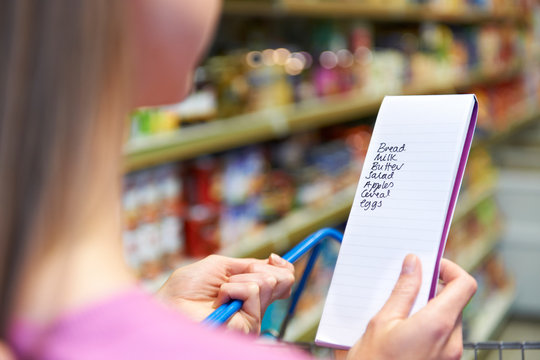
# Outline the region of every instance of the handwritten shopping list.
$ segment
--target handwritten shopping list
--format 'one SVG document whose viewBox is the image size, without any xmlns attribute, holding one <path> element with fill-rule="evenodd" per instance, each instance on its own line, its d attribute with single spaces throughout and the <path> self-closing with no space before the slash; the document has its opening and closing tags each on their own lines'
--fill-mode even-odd
<svg viewBox="0 0 540 360">
<path fill-rule="evenodd" d="M 433 284 L 438 276 L 438 266 L 444 247 L 472 138 L 476 121 L 476 100 L 474 95 L 440 95 L 436 96 L 393 96 L 385 98 L 379 112 L 355 196 L 316 338 L 316 343 L 348 349 L 362 335 L 368 322 L 380 309 L 388 297 L 399 275 L 404 257 L 411 252 L 421 259 L 423 277 L 421 289 L 412 312 L 416 312 L 425 305 L 433 292 Z"/>
<path fill-rule="evenodd" d="M 378 207 L 382 207 L 383 199 L 388 198 L 395 184 L 393 180 L 395 173 L 400 171 L 403 167 L 405 163 L 399 161 L 398 154 L 405 151 L 406 145 L 396 146 L 389 145 L 383 142 L 379 144 L 374 160 L 369 172 L 365 177 L 368 180 L 363 187 L 361 194 L 362 199 L 360 206 L 365 210 L 374 210 Z"/>
</svg>

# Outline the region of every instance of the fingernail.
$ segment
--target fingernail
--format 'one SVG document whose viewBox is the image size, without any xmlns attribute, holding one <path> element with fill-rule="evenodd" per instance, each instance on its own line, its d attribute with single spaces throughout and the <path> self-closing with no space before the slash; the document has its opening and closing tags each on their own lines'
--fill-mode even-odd
<svg viewBox="0 0 540 360">
<path fill-rule="evenodd" d="M 408 254 L 404 260 L 402 268 L 401 274 L 410 274 L 414 272 L 416 268 L 417 262 L 416 256 L 412 254 Z"/>
<path fill-rule="evenodd" d="M 286 260 L 285 260 L 278 255 L 274 253 L 273 252 L 270 256 L 271 262 L 277 265 L 284 265 L 286 264 Z"/>
</svg>

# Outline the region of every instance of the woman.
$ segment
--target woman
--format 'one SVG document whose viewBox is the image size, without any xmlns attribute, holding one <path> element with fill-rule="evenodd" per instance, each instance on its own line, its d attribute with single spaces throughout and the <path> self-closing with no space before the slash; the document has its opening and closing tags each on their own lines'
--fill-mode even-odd
<svg viewBox="0 0 540 360">
<path fill-rule="evenodd" d="M 192 71 L 211 37 L 219 9 L 218 0 L 130 0 L 5 0 L 0 3 L 0 266 L 0 330 L 17 356 L 22 358 L 63 359 L 229 358 L 235 359 L 284 357 L 300 359 L 304 356 L 294 351 L 262 348 L 236 332 L 210 331 L 185 317 L 200 320 L 218 305 L 233 297 L 245 300 L 244 307 L 229 323 L 229 327 L 246 332 L 258 332 L 262 314 L 271 301 L 288 295 L 293 281 L 291 265 L 276 255 L 265 260 L 235 259 L 214 256 L 175 272 L 154 299 L 136 288 L 136 280 L 123 261 L 121 245 L 121 205 L 122 147 L 126 114 L 135 107 L 177 102 L 188 92 Z M 419 290 L 421 273 L 419 260 L 412 254 L 405 259 L 402 272 L 391 297 L 347 356 L 352 359 L 424 359 L 457 358 L 461 352 L 461 311 L 476 289 L 474 280 L 456 265 L 446 261 L 442 262 L 441 279 L 445 286 L 425 308 L 413 316 L 407 317 Z"/>
</svg>

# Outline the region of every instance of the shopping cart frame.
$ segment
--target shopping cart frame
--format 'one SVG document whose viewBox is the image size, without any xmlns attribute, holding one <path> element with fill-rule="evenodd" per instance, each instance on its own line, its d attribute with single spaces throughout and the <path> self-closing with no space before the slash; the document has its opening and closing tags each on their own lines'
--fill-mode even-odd
<svg viewBox="0 0 540 360">
<path fill-rule="evenodd" d="M 278 341 L 282 341 L 287 327 L 295 312 L 298 301 L 303 291 L 320 252 L 321 243 L 326 239 L 331 238 L 341 243 L 343 236 L 341 232 L 331 228 L 324 228 L 310 235 L 283 256 L 284 259 L 292 263 L 296 262 L 299 258 L 306 254 L 311 250 L 311 253 L 301 278 L 291 296 L 291 300 L 285 317 L 278 334 L 270 332 L 266 334 L 275 337 Z M 540 350 L 540 342 L 514 342 L 492 341 L 486 341 L 482 342 L 464 342 L 463 347 L 465 351 L 474 351 L 474 360 L 479 360 L 479 351 L 498 351 L 499 356 L 499 360 L 503 360 L 503 352 L 507 350 L 519 350 L 521 354 L 521 359 L 526 359 L 526 354 L 527 350 Z M 217 327 L 224 323 L 242 307 L 243 302 L 239 300 L 233 300 L 221 306 L 206 318 L 203 323 L 212 327 Z M 314 344 L 294 344 L 299 345 L 307 350 L 317 346 Z"/>
<path fill-rule="evenodd" d="M 540 350 L 540 342 L 516 342 L 494 341 L 486 341 L 484 342 L 465 342 L 463 348 L 464 346 L 464 351 L 469 350 L 474 351 L 474 358 L 475 360 L 479 359 L 479 351 L 497 351 L 499 355 L 499 360 L 503 360 L 503 352 L 507 350 L 519 350 L 521 353 L 521 359 L 526 359 L 526 354 L 527 350 Z"/>
</svg>

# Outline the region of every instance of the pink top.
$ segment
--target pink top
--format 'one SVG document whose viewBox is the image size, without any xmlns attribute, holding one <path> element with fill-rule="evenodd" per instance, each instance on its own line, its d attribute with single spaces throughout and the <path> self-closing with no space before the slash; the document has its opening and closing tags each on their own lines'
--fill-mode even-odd
<svg viewBox="0 0 540 360">
<path fill-rule="evenodd" d="M 277 348 L 256 344 L 254 338 L 220 330 L 211 330 L 191 321 L 174 310 L 162 305 L 140 289 L 134 289 L 61 317 L 51 326 L 43 330 L 33 324 L 17 320 L 10 328 L 10 343 L 19 358 L 28 358 L 48 360 L 76 359 L 80 360 L 91 359 L 129 359 L 133 360 L 142 359 L 257 359 L 304 360 L 308 357 L 297 350 L 282 347 Z"/>
</svg>

